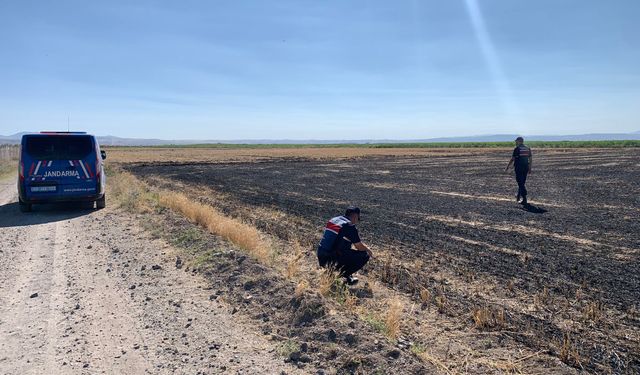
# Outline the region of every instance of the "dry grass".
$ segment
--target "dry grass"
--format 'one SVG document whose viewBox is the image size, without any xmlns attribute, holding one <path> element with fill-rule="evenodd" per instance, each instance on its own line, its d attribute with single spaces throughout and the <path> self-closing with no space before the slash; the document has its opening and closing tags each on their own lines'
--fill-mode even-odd
<svg viewBox="0 0 640 375">
<path fill-rule="evenodd" d="M 487 366 L 497 370 L 504 374 L 523 374 L 524 372 L 522 364 L 520 360 L 504 359 L 483 359 L 477 362 L 483 364 Z"/>
<path fill-rule="evenodd" d="M 399 298 L 395 298 L 389 301 L 385 319 L 385 333 L 389 338 L 394 340 L 398 338 L 400 333 L 402 317 L 403 307 L 402 303 Z"/>
<path fill-rule="evenodd" d="M 501 328 L 506 326 L 507 324 L 507 322 L 506 313 L 504 309 L 501 309 L 497 311 L 494 316 L 495 316 L 496 326 L 501 327 Z"/>
<path fill-rule="evenodd" d="M 286 262 L 285 271 L 285 275 L 288 279 L 292 280 L 296 279 L 300 272 L 302 259 L 304 255 L 304 252 L 302 247 L 298 241 L 293 241 L 292 251 L 293 255 L 289 257 L 289 258 Z"/>
<path fill-rule="evenodd" d="M 318 159 L 339 159 L 370 156 L 379 156 L 446 155 L 454 155 L 467 154 L 469 150 L 439 148 L 435 149 L 425 148 L 374 148 L 352 147 L 326 148 L 311 147 L 291 148 L 213 148 L 209 147 L 199 148 L 163 148 L 141 147 L 106 147 L 110 161 L 118 163 L 145 162 L 215 162 L 250 161 L 264 159 L 291 157 L 299 158 L 300 157 Z M 486 149 L 477 148 L 470 151 L 479 154 L 486 153 Z"/>
<path fill-rule="evenodd" d="M 570 339 L 569 333 L 564 333 L 562 342 L 560 346 L 559 354 L 559 358 L 564 362 L 572 366 L 578 367 L 582 367 L 579 353 L 577 349 L 573 344 Z"/>
<path fill-rule="evenodd" d="M 495 311 L 488 307 L 484 306 L 485 307 L 479 307 L 472 310 L 472 318 L 474 322 L 476 329 L 499 328 L 505 327 L 507 323 L 506 318 L 506 314 L 504 309 L 499 309 Z"/>
<path fill-rule="evenodd" d="M 322 296 L 334 299 L 338 303 L 351 311 L 354 310 L 359 299 L 351 293 L 348 287 L 339 276 L 339 274 L 334 268 L 326 268 L 321 271 L 316 284 L 317 286 L 317 290 Z"/>
<path fill-rule="evenodd" d="M 493 320 L 493 315 L 490 309 L 486 307 L 480 307 L 482 308 L 477 308 L 473 310 L 472 315 L 476 328 L 481 329 L 488 328 L 492 326 Z"/>
<path fill-rule="evenodd" d="M 271 243 L 263 238 L 257 229 L 239 220 L 226 216 L 210 206 L 195 202 L 182 193 L 163 190 L 156 192 L 150 191 L 148 186 L 129 173 L 112 169 L 109 181 L 109 194 L 113 196 L 125 210 L 136 212 L 150 212 L 165 207 L 184 215 L 190 221 L 235 244 L 263 263 L 268 263 L 272 253 Z"/>
<path fill-rule="evenodd" d="M 592 301 L 585 306 L 583 310 L 583 316 L 584 320 L 589 321 L 595 323 L 599 322 L 602 318 L 604 314 L 604 307 L 602 302 L 598 301 Z"/>
<path fill-rule="evenodd" d="M 318 282 L 317 287 L 318 291 L 322 296 L 329 297 L 333 291 L 334 285 L 337 280 L 337 274 L 334 269 L 326 268 L 320 273 Z"/>
<path fill-rule="evenodd" d="M 306 290 L 308 290 L 309 286 L 308 282 L 305 280 L 300 280 L 296 286 L 294 293 L 295 297 L 299 297 L 303 295 Z"/>
<path fill-rule="evenodd" d="M 435 303 L 439 313 L 444 313 L 447 311 L 448 303 L 447 297 L 443 295 L 439 295 L 435 297 Z"/>
<path fill-rule="evenodd" d="M 346 309 L 350 311 L 354 311 L 356 309 L 359 299 L 354 295 L 349 292 L 350 293 L 345 294 L 343 305 Z"/>
<path fill-rule="evenodd" d="M 115 198 L 119 206 L 130 212 L 150 212 L 157 208 L 159 198 L 158 194 L 153 193 L 148 190 L 144 184 L 139 181 L 136 177 L 129 173 L 115 170 L 109 170 L 109 182 L 107 186 L 107 194 Z"/>
<path fill-rule="evenodd" d="M 431 292 L 426 288 L 423 287 L 420 291 L 419 293 L 420 299 L 423 304 L 428 305 L 431 300 L 431 296 L 432 296 Z"/>
<path fill-rule="evenodd" d="M 379 263 L 381 264 L 380 269 L 378 276 L 381 281 L 388 284 L 393 285 L 399 284 L 400 276 L 400 272 L 399 272 L 402 268 L 402 266 L 396 262 L 394 262 L 394 258 L 392 255 L 392 253 L 387 251 L 388 252 L 382 252 Z"/>
<path fill-rule="evenodd" d="M 261 236 L 260 232 L 254 227 L 236 219 L 227 216 L 221 213 L 212 207 L 192 200 L 184 194 L 175 192 L 165 191 L 160 193 L 159 200 L 160 205 L 169 208 L 182 214 L 192 222 L 197 224 L 205 228 L 210 232 L 218 235 L 245 250 L 251 255 L 263 263 L 267 263 L 271 257 L 272 251 L 271 244 Z"/>
</svg>

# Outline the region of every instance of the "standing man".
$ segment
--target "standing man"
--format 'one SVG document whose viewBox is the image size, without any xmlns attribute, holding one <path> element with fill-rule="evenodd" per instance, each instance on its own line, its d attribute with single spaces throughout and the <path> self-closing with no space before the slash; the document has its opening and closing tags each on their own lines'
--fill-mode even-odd
<svg viewBox="0 0 640 375">
<path fill-rule="evenodd" d="M 523 205 L 527 205 L 527 191 L 525 186 L 527 175 L 531 172 L 532 160 L 532 153 L 530 148 L 525 145 L 522 137 L 517 137 L 515 141 L 516 145 L 513 151 L 513 154 L 505 171 L 508 170 L 512 163 L 514 164 L 516 179 L 518 187 L 517 201 Z M 522 201 L 520 202 L 521 197 Z"/>
<path fill-rule="evenodd" d="M 360 220 L 360 208 L 353 206 L 349 206 L 346 210 L 344 215 L 335 217 L 329 220 L 325 227 L 322 239 L 317 250 L 318 261 L 321 267 L 335 267 L 346 280 L 347 285 L 353 285 L 357 283 L 358 279 L 352 275 L 359 270 L 368 262 L 372 255 L 371 251 L 365 244 L 361 242 L 356 225 Z"/>
</svg>

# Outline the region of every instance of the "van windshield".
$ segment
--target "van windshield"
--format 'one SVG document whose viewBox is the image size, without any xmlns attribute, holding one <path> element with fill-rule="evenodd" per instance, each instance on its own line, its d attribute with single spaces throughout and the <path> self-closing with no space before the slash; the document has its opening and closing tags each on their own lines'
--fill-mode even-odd
<svg viewBox="0 0 640 375">
<path fill-rule="evenodd" d="M 26 138 L 26 151 L 32 158 L 44 160 L 76 160 L 83 159 L 92 152 L 93 148 L 92 140 L 90 136 L 35 136 Z"/>
</svg>

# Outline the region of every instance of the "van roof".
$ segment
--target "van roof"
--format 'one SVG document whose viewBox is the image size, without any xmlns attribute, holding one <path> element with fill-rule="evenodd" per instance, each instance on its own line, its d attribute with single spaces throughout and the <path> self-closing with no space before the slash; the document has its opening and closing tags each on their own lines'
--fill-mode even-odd
<svg viewBox="0 0 640 375">
<path fill-rule="evenodd" d="M 85 132 L 74 132 L 66 131 L 68 132 L 60 131 L 41 131 L 40 134 L 50 134 L 61 135 L 65 135 L 88 134 Z"/>
</svg>

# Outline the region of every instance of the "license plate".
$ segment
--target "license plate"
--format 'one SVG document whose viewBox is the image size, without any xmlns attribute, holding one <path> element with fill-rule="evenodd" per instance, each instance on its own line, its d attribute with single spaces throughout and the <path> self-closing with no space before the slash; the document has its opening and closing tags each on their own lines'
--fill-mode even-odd
<svg viewBox="0 0 640 375">
<path fill-rule="evenodd" d="M 31 192 L 55 192 L 56 190 L 56 186 L 32 186 L 31 188 Z"/>
</svg>

